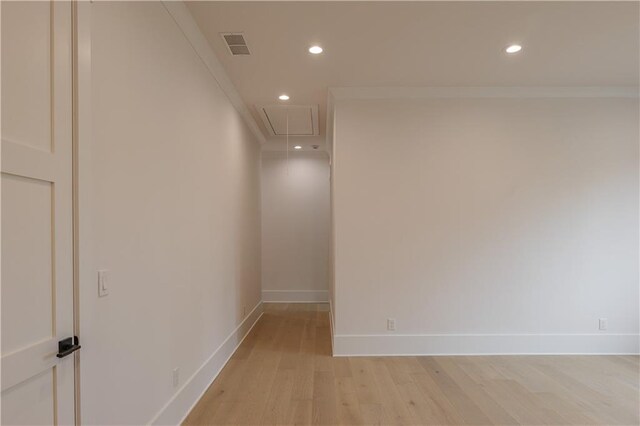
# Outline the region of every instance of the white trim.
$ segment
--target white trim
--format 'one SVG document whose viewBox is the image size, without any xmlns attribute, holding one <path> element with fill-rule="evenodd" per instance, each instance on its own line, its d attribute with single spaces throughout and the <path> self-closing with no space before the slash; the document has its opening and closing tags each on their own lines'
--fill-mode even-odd
<svg viewBox="0 0 640 426">
<path fill-rule="evenodd" d="M 263 305 L 261 301 L 256 306 L 200 367 L 173 396 L 152 419 L 148 424 L 181 424 L 206 391 L 259 320 L 263 314 Z"/>
<path fill-rule="evenodd" d="M 330 338 L 331 346 L 332 356 L 335 355 L 334 350 L 334 340 L 333 342 L 334 337 L 333 316 L 333 310 L 331 298 L 329 298 L 329 309 L 330 329 Z"/>
<path fill-rule="evenodd" d="M 92 217 L 93 193 L 92 144 L 93 137 L 92 122 L 92 29 L 93 29 L 91 3 L 82 1 L 76 4 L 77 20 L 75 78 L 77 107 L 76 126 L 76 186 L 77 206 L 76 224 L 78 233 L 77 237 L 78 297 L 78 315 L 75 319 L 79 328 L 77 335 L 82 345 L 86 336 L 91 336 L 90 321 L 83 320 L 90 317 L 88 310 L 92 304 L 86 302 L 95 294 L 89 290 L 96 290 L 93 286 L 94 273 L 97 269 L 95 266 L 93 228 Z M 81 350 L 75 352 L 76 388 L 76 425 L 84 424 L 83 416 L 85 400 L 83 392 L 84 377 L 92 377 L 85 371 L 91 363 L 82 361 L 85 352 Z"/>
<path fill-rule="evenodd" d="M 264 303 L 324 303 L 328 302 L 328 291 L 324 290 L 262 290 L 262 298 Z"/>
<path fill-rule="evenodd" d="M 329 164 L 331 168 L 333 161 L 334 128 L 335 117 L 334 110 L 334 96 L 330 88 L 327 95 L 326 117 L 325 140 L 325 148 L 329 156 Z"/>
<path fill-rule="evenodd" d="M 288 154 L 291 158 L 298 157 L 305 157 L 328 158 L 328 152 L 318 149 L 320 150 L 300 150 L 292 151 Z M 262 150 L 261 153 L 262 158 L 275 159 L 281 159 L 286 158 L 286 151 Z"/>
<path fill-rule="evenodd" d="M 261 131 L 249 110 L 243 101 L 205 37 L 185 5 L 182 1 L 163 1 L 162 3 L 194 50 L 197 55 L 202 61 L 225 94 L 231 103 L 240 114 L 248 126 L 260 143 L 266 143 L 265 136 Z"/>
<path fill-rule="evenodd" d="M 334 335 L 334 356 L 414 356 L 437 355 L 476 355 L 573 354 L 640 354 L 640 335 L 634 334 L 452 334 L 406 335 L 388 334 L 390 335 Z"/>
<path fill-rule="evenodd" d="M 639 86 L 584 87 L 513 87 L 331 87 L 328 92 L 336 99 L 383 99 L 406 98 L 411 99 L 434 98 L 639 98 Z"/>
</svg>

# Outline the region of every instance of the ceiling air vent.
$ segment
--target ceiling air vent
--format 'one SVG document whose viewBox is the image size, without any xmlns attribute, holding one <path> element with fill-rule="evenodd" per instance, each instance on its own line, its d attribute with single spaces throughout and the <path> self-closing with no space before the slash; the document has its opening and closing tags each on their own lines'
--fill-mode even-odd
<svg viewBox="0 0 640 426">
<path fill-rule="evenodd" d="M 221 33 L 222 38 L 223 38 L 228 49 L 231 54 L 235 56 L 240 55 L 251 55 L 249 50 L 243 33 Z"/>
</svg>

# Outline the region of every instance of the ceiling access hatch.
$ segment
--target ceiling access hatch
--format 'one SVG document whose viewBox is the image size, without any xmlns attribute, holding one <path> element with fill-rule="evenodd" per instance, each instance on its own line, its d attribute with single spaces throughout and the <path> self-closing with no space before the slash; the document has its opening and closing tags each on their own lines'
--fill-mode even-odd
<svg viewBox="0 0 640 426">
<path fill-rule="evenodd" d="M 319 135 L 318 117 L 318 105 L 257 105 L 256 107 L 261 118 L 270 135 L 275 136 L 285 136 L 287 133 L 287 115 L 288 117 L 289 136 L 315 136 Z"/>
</svg>

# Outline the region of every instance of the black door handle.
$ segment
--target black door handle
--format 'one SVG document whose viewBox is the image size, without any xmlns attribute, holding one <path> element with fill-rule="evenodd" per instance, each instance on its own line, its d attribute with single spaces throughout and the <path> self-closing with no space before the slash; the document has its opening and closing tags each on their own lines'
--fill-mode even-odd
<svg viewBox="0 0 640 426">
<path fill-rule="evenodd" d="M 73 336 L 75 337 L 70 337 L 59 341 L 58 345 L 59 351 L 57 355 L 58 358 L 62 358 L 76 351 L 82 347 L 79 344 L 79 340 L 77 336 Z"/>
</svg>

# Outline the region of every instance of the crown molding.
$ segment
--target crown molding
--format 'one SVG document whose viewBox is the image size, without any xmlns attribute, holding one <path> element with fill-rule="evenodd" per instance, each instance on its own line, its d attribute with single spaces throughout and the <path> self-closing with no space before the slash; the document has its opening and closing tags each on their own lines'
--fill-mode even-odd
<svg viewBox="0 0 640 426">
<path fill-rule="evenodd" d="M 459 87 L 333 87 L 328 90 L 335 100 L 346 99 L 394 99 L 455 98 L 639 98 L 639 86 L 575 87 L 519 87 L 515 86 L 509 87 L 483 87 L 461 86 Z"/>
<path fill-rule="evenodd" d="M 183 1 L 163 1 L 162 3 L 167 11 L 173 19 L 187 40 L 219 86 L 226 95 L 231 103 L 239 113 L 249 128 L 262 145 L 267 141 L 253 117 L 249 109 L 245 104 L 214 52 L 189 11 Z"/>
</svg>

